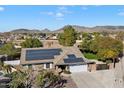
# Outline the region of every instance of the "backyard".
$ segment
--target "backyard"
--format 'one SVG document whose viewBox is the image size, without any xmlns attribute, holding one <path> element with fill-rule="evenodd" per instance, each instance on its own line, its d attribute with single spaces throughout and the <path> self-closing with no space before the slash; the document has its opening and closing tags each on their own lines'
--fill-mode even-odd
<svg viewBox="0 0 124 93">
<path fill-rule="evenodd" d="M 98 56 L 95 54 L 88 52 L 86 53 L 85 51 L 83 54 L 85 58 L 90 59 L 98 59 Z"/>
</svg>

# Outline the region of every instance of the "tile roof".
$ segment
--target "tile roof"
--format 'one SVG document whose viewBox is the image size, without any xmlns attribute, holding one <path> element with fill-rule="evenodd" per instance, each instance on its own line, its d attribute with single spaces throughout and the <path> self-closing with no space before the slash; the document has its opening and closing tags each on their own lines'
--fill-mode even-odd
<svg viewBox="0 0 124 93">
<path fill-rule="evenodd" d="M 21 63 L 22 65 L 27 64 L 37 64 L 44 63 L 53 62 L 53 64 L 58 65 L 70 65 L 81 64 L 85 64 L 89 63 L 87 62 L 78 48 L 74 46 L 75 47 L 68 47 L 52 48 L 23 48 L 21 52 Z M 60 54 L 56 55 L 52 55 L 53 57 L 54 58 L 49 58 L 48 56 L 48 59 L 44 59 L 38 58 L 36 55 L 40 56 L 38 57 L 43 57 L 44 55 L 49 56 L 51 52 L 49 51 L 54 50 L 56 49 L 61 49 Z M 35 53 L 31 56 L 33 57 L 37 57 L 37 58 L 33 60 L 26 60 L 26 55 L 27 51 L 28 51 L 32 50 L 30 51 L 34 50 L 34 51 Z M 48 50 L 47 53 L 43 52 L 41 54 L 40 53 L 41 52 L 35 52 L 35 51 L 45 51 L 43 50 Z M 38 53 L 39 53 L 38 55 L 37 53 Z M 53 54 L 53 51 L 52 52 Z"/>
</svg>

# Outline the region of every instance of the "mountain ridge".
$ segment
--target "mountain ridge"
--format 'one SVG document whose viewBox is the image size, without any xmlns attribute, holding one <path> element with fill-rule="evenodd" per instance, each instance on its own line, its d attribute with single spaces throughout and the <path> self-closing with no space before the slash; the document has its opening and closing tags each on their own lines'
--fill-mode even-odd
<svg viewBox="0 0 124 93">
<path fill-rule="evenodd" d="M 124 26 L 114 26 L 108 25 L 104 26 L 100 26 L 88 27 L 76 25 L 70 25 L 78 32 L 98 32 L 107 31 L 111 32 L 115 31 L 113 32 L 118 31 L 124 31 Z M 22 29 L 16 29 L 8 32 L 17 33 L 60 33 L 64 31 L 64 28 L 68 26 L 69 25 L 66 25 L 63 27 L 52 31 L 46 28 L 41 30 L 35 29 L 26 29 L 20 28 Z"/>
</svg>

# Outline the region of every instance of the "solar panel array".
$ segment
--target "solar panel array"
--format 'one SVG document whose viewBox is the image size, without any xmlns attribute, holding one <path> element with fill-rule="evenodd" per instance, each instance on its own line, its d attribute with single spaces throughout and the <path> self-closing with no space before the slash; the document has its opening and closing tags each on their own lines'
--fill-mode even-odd
<svg viewBox="0 0 124 93">
<path fill-rule="evenodd" d="M 73 54 L 69 54 L 68 57 L 69 58 L 75 58 L 77 57 Z"/>
<path fill-rule="evenodd" d="M 64 63 L 77 63 L 84 62 L 83 58 L 77 58 L 74 54 L 70 54 L 69 53 L 68 58 L 64 59 Z"/>
<path fill-rule="evenodd" d="M 41 60 L 54 59 L 55 54 L 56 55 L 60 55 L 61 49 L 40 49 L 38 50 L 26 50 L 26 59 L 27 61 L 34 60 Z"/>
</svg>

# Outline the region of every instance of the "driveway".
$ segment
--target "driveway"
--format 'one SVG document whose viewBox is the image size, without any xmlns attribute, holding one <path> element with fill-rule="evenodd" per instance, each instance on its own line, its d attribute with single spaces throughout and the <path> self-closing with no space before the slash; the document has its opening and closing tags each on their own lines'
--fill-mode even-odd
<svg viewBox="0 0 124 93">
<path fill-rule="evenodd" d="M 71 77 L 76 84 L 78 88 L 109 88 L 114 87 L 114 79 L 115 81 L 114 76 L 114 71 L 112 70 L 103 70 L 101 71 L 91 72 L 87 72 L 73 73 L 71 76 Z"/>
</svg>

